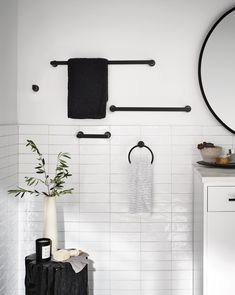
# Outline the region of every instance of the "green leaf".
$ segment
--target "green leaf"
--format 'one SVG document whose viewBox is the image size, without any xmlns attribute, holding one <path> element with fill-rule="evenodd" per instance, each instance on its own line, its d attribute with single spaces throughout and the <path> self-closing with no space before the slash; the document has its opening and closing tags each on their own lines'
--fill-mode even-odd
<svg viewBox="0 0 235 295">
<path fill-rule="evenodd" d="M 63 154 L 63 157 L 70 159 L 72 158 L 67 154 Z"/>
<path fill-rule="evenodd" d="M 69 167 L 65 159 L 70 159 L 69 153 L 60 152 L 57 157 L 57 162 L 55 170 L 55 175 L 53 179 L 50 179 L 49 175 L 46 172 L 45 167 L 46 163 L 44 158 L 40 152 L 36 145 L 32 140 L 28 139 L 26 145 L 28 147 L 30 147 L 32 152 L 36 154 L 36 158 L 38 162 L 35 168 L 37 174 L 44 174 L 44 179 L 32 177 L 33 176 L 25 176 L 25 182 L 28 186 L 32 186 L 36 187 L 40 181 L 46 188 L 46 191 L 39 191 L 35 189 L 33 190 L 17 187 L 16 189 L 12 189 L 8 191 L 9 194 L 13 194 L 15 196 L 24 197 L 25 193 L 29 193 L 31 195 L 40 196 L 38 195 L 53 196 L 59 196 L 63 194 L 70 194 L 73 189 L 64 189 L 65 179 L 73 175 L 68 172 Z"/>
</svg>

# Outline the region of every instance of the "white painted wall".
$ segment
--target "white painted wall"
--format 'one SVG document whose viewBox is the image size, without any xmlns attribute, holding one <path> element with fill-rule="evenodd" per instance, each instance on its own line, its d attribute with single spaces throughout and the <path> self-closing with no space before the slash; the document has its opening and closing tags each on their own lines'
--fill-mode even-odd
<svg viewBox="0 0 235 295">
<path fill-rule="evenodd" d="M 191 114 L 179 113 L 150 113 L 146 114 L 130 113 L 108 113 L 106 119 L 100 120 L 97 124 L 140 124 L 166 124 L 170 122 L 187 125 L 192 124 L 211 123 L 216 122 L 207 109 L 200 93 L 197 78 L 197 65 L 200 46 L 210 26 L 223 11 L 231 7 L 234 1 L 230 0 L 189 0 L 168 1 L 154 0 L 126 0 L 114 1 L 104 0 L 98 1 L 92 0 L 84 1 L 78 0 L 61 1 L 53 0 L 49 1 L 45 0 L 39 1 L 19 0 L 19 44 L 18 59 L 19 63 L 18 74 L 18 105 L 19 123 L 36 124 L 40 123 L 61 124 L 95 124 L 93 120 L 75 120 L 67 118 L 67 69 L 65 65 L 54 68 L 48 63 L 52 60 L 66 60 L 71 57 L 105 57 L 109 59 L 156 59 L 156 67 L 140 66 L 109 66 L 109 105 L 114 104 L 118 106 L 183 106 L 188 104 L 192 106 Z M 40 92 L 34 93 L 31 89 L 32 82 L 40 85 Z"/>
<path fill-rule="evenodd" d="M 0 70 L 0 124 L 8 124 L 17 122 L 17 0 L 1 0 L 0 3 L 0 65 L 1 63 Z"/>
<path fill-rule="evenodd" d="M 17 121 L 17 0 L 1 0 L 0 3 L 0 251 L 2 254 L 0 257 L 1 272 L 0 273 L 0 294 L 15 295 L 18 289 L 18 238 L 18 200 L 7 195 L 7 190 L 17 185 L 18 181 L 18 126 L 15 125 Z"/>
</svg>

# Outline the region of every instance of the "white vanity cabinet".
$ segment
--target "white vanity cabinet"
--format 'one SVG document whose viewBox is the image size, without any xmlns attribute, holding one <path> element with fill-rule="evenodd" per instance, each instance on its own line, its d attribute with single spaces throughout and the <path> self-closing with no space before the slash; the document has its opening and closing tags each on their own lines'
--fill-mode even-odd
<svg viewBox="0 0 235 295">
<path fill-rule="evenodd" d="M 235 170 L 194 167 L 194 232 L 194 284 L 194 295 L 235 295 Z"/>
</svg>

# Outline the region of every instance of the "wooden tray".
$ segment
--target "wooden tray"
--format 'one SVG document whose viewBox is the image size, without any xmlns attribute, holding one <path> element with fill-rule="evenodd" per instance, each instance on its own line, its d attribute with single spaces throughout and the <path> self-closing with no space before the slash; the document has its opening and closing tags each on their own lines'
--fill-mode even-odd
<svg viewBox="0 0 235 295">
<path fill-rule="evenodd" d="M 201 165 L 213 168 L 217 168 L 230 169 L 235 169 L 235 163 L 223 164 L 211 163 L 203 161 L 198 161 L 197 163 Z"/>
</svg>

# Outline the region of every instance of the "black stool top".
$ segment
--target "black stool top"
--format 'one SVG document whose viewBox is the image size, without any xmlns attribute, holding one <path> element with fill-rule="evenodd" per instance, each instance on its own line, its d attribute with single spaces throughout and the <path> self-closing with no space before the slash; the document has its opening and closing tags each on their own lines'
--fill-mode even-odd
<svg viewBox="0 0 235 295">
<path fill-rule="evenodd" d="M 81 272 L 75 273 L 70 263 L 66 262 L 59 262 L 51 261 L 39 263 L 36 262 L 36 256 L 37 255 L 33 254 L 25 257 L 25 262 L 26 270 L 25 283 L 26 291 L 26 295 L 88 295 L 88 268 L 86 265 Z"/>
</svg>

